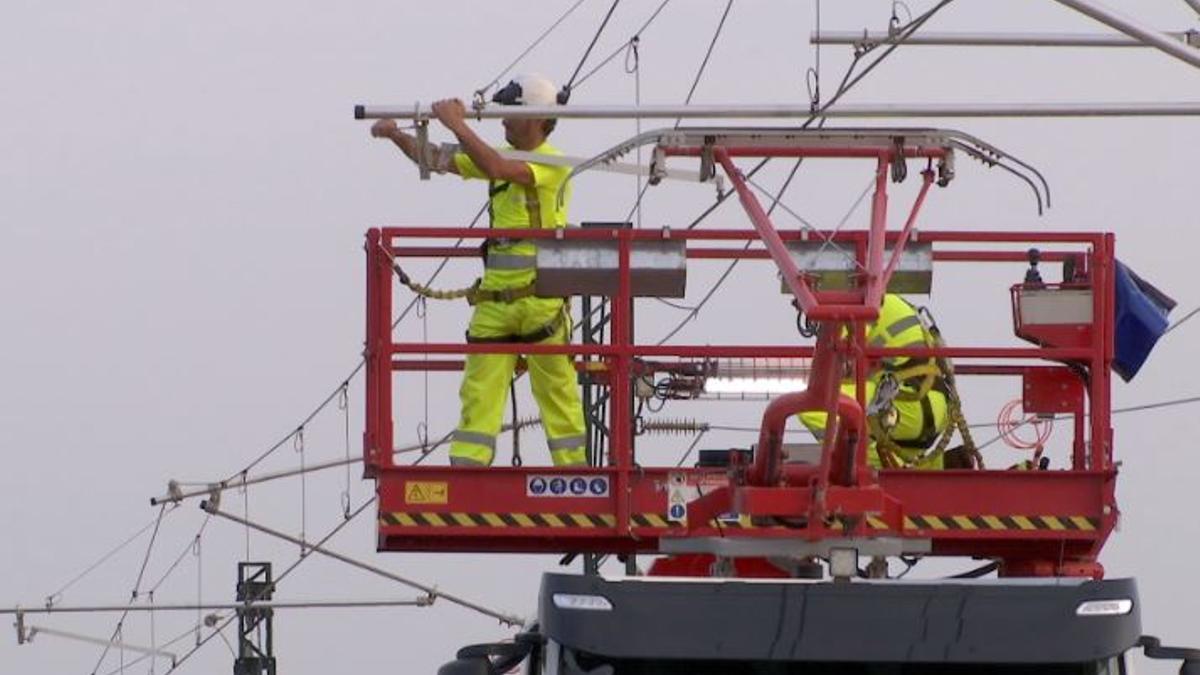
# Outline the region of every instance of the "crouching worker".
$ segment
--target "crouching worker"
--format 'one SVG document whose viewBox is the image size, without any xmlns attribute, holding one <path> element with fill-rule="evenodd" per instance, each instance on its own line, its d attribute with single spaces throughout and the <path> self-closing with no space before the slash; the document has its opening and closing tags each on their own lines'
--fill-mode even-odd
<svg viewBox="0 0 1200 675">
<path fill-rule="evenodd" d="M 466 109 L 460 100 L 448 99 L 433 104 L 433 114 L 458 139 L 458 145 L 426 146 L 425 164 L 435 171 L 488 181 L 490 228 L 495 231 L 485 247 L 485 275 L 466 296 L 475 309 L 466 334 L 469 343 L 519 343 L 563 345 L 569 341 L 571 324 L 565 299 L 534 296 L 536 242 L 502 237 L 504 229 L 565 228 L 570 194 L 569 184 L 560 204 L 558 197 L 571 168 L 505 158 L 476 135 L 465 121 Z M 461 416 L 450 447 L 451 465 L 491 466 L 510 386 L 518 360 L 518 354 L 468 354 L 460 390 Z M 539 407 L 553 464 L 571 467 L 586 464 L 584 418 L 572 357 L 564 354 L 530 354 L 525 357 L 533 395 Z M 556 125 L 554 119 L 504 119 L 503 124 L 508 145 L 504 148 L 545 155 L 563 154 L 546 140 Z M 553 106 L 559 103 L 557 88 L 542 76 L 519 76 L 494 95 L 493 101 L 505 105 Z M 416 138 L 397 129 L 395 121 L 384 119 L 373 124 L 372 136 L 391 140 L 415 163 L 419 149 Z"/>
<path fill-rule="evenodd" d="M 866 414 L 870 435 L 868 446 L 868 461 L 873 467 L 935 469 L 972 467 L 972 455 L 961 446 L 944 452 L 937 451 L 946 444 L 940 442 L 953 421 L 951 412 L 952 392 L 944 372 L 937 359 L 899 356 L 882 359 L 880 365 L 867 374 L 865 385 Z M 901 348 L 936 347 L 939 341 L 912 305 L 898 295 L 885 293 L 878 320 L 867 327 L 867 344 L 874 347 Z M 826 412 L 806 412 L 799 415 L 801 422 L 818 438 L 823 438 L 827 421 Z M 840 392 L 851 397 L 856 395 L 855 381 L 849 380 L 842 383 Z"/>
</svg>

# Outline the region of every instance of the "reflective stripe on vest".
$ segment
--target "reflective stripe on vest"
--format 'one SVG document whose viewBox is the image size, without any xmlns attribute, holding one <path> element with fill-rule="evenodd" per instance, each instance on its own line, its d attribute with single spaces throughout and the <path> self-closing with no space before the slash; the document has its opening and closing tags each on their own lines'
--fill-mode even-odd
<svg viewBox="0 0 1200 675">
<path fill-rule="evenodd" d="M 486 269 L 514 270 L 527 269 L 532 269 L 536 267 L 536 255 L 528 255 L 509 253 L 497 253 L 489 252 L 485 264 Z"/>
</svg>

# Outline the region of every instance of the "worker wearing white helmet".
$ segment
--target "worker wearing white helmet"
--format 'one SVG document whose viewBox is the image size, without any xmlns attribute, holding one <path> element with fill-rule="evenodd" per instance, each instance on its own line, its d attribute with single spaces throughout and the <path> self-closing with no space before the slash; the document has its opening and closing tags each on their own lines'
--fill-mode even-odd
<svg viewBox="0 0 1200 675">
<path fill-rule="evenodd" d="M 490 227 L 494 230 L 565 227 L 570 196 L 569 183 L 560 202 L 558 196 L 570 171 L 569 167 L 507 159 L 481 139 L 466 122 L 466 108 L 459 99 L 445 99 L 432 104 L 433 115 L 458 139 L 459 146 L 429 146 L 425 162 L 435 170 L 472 179 L 488 179 Z M 570 336 L 570 319 L 564 299 L 534 296 L 536 247 L 533 241 L 507 239 L 497 231 L 485 248 L 485 272 L 470 300 L 475 308 L 467 332 L 467 342 L 565 344 Z M 517 354 L 468 354 L 460 390 L 461 416 L 450 447 L 452 465 L 491 465 L 510 385 L 518 360 Z M 584 419 L 573 361 L 568 355 L 532 354 L 525 356 L 533 394 L 539 406 L 551 456 L 555 466 L 586 464 Z M 553 106 L 566 100 L 549 79 L 537 75 L 517 76 L 493 96 L 493 101 L 503 105 Z M 555 119 L 503 119 L 507 146 L 520 151 L 552 155 L 563 154 L 546 140 L 555 127 Z M 384 119 L 373 124 L 371 135 L 392 140 L 414 162 L 419 148 L 414 137 L 398 130 L 395 121 Z"/>
</svg>

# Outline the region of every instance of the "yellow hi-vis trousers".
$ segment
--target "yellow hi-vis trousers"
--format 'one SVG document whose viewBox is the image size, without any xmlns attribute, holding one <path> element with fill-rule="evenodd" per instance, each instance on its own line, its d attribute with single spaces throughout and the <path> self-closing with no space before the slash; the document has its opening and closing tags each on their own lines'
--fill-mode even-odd
<svg viewBox="0 0 1200 675">
<path fill-rule="evenodd" d="M 891 431 L 890 437 L 898 443 L 919 438 L 924 430 L 925 414 L 921 401 L 897 400 L 892 401 L 897 413 L 896 425 Z M 932 413 L 934 427 L 939 433 L 945 430 L 948 422 L 946 397 L 940 391 L 930 390 L 927 395 Z M 899 447 L 899 459 L 917 469 L 942 469 L 942 459 L 941 455 L 913 463 L 923 455 L 923 449 Z M 805 412 L 798 415 L 801 422 L 819 439 L 823 438 L 827 422 L 827 414 L 823 412 Z M 873 438 L 868 441 L 868 463 L 878 469 L 881 465 Z M 869 379 L 865 384 L 867 406 L 874 398 L 878 383 Z M 856 392 L 855 382 L 843 382 L 840 392 L 852 398 Z"/>
<path fill-rule="evenodd" d="M 461 417 L 449 451 L 452 465 L 492 465 L 511 382 L 518 359 L 516 354 L 476 354 L 467 354 L 464 373 L 460 389 Z M 552 461 L 557 466 L 577 466 L 586 464 L 584 416 L 576 376 L 571 357 L 561 354 L 530 354 L 525 357 L 533 395 L 538 405 Z M 559 329 L 539 344 L 566 344 L 570 334 L 570 322 L 563 299 L 530 296 L 510 303 L 482 302 L 476 305 L 468 330 L 469 337 L 483 340 L 535 334 L 557 320 Z"/>
</svg>

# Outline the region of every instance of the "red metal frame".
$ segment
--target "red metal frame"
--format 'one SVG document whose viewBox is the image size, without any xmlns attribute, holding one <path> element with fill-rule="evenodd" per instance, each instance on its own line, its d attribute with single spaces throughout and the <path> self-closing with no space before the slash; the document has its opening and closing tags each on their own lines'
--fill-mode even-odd
<svg viewBox="0 0 1200 675">
<path fill-rule="evenodd" d="M 364 436 L 366 476 L 378 481 L 380 549 L 437 551 L 616 552 L 658 551 L 663 538 L 708 536 L 769 538 L 894 537 L 930 540 L 933 554 L 1003 558 L 1006 573 L 1101 575 L 1096 558 L 1117 519 L 1111 442 L 1109 365 L 1112 359 L 1113 239 L 1108 233 L 921 232 L 921 240 L 935 244 L 935 262 L 1008 263 L 1025 261 L 1022 249 L 993 250 L 994 245 L 1069 245 L 1079 250 L 1046 252 L 1043 261 L 1086 255 L 1094 304 L 1090 339 L 1064 347 L 961 347 L 886 349 L 865 344 L 865 324 L 877 316 L 879 303 L 934 178 L 928 169 L 903 229 L 886 232 L 887 181 L 893 150 L 717 147 L 713 157 L 726 171 L 756 229 L 667 231 L 619 229 L 509 230 L 506 236 L 529 239 L 617 240 L 619 265 L 609 342 L 597 345 L 513 345 L 449 343 L 397 343 L 392 340 L 392 258 L 473 256 L 476 249 L 410 244 L 413 239 L 483 239 L 489 232 L 462 228 L 382 228 L 367 233 L 366 426 Z M 611 387 L 609 466 L 584 468 L 402 466 L 394 464 L 392 373 L 415 370 L 452 371 L 462 368 L 460 359 L 402 359 L 407 354 L 515 353 L 583 354 L 599 357 L 610 383 L 629 382 L 645 358 L 811 357 L 814 365 L 808 390 L 775 398 L 765 408 L 753 464 L 726 469 L 649 467 L 635 463 L 629 386 Z M 862 383 L 872 361 L 893 355 L 954 357 L 962 376 L 1018 376 L 1040 388 L 1035 397 L 1039 406 L 1055 406 L 1055 390 L 1075 372 L 1054 362 L 1070 361 L 1088 369 L 1087 384 L 1063 388 L 1069 401 L 1060 409 L 1076 414 L 1072 468 L 1048 471 L 950 471 L 872 470 L 868 467 Z M 666 238 L 686 240 L 688 259 L 773 259 L 804 313 L 823 324 L 816 345 L 634 345 L 629 259 L 631 242 Z M 876 188 L 870 229 L 822 234 L 855 252 L 864 271 L 857 291 L 815 292 L 790 256 L 785 242 L 808 238 L 802 233 L 776 230 L 731 159 L 739 155 L 876 158 Z M 780 452 L 784 425 L 800 410 L 824 410 L 837 417 L 836 433 L 825 435 L 820 466 L 784 465 Z M 546 497 L 527 493 L 532 477 L 601 478 L 609 488 L 605 497 Z M 705 490 L 687 506 L 687 525 L 667 517 L 669 485 L 681 482 Z M 838 385 L 847 366 L 857 374 L 858 397 L 841 396 Z M 714 242 L 763 240 L 766 252 L 714 247 Z M 906 156 L 938 157 L 938 148 L 905 149 Z M 668 154 L 698 154 L 689 148 L 667 149 Z M 894 254 L 885 262 L 884 249 L 890 243 Z M 732 510 L 737 521 L 721 518 Z"/>
</svg>

